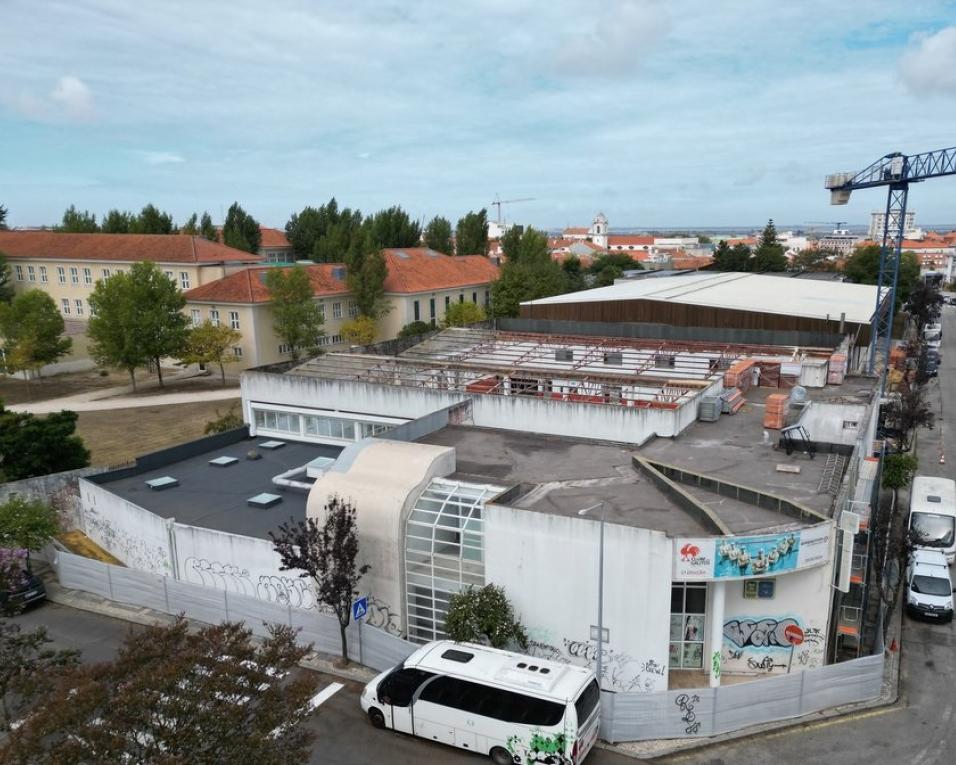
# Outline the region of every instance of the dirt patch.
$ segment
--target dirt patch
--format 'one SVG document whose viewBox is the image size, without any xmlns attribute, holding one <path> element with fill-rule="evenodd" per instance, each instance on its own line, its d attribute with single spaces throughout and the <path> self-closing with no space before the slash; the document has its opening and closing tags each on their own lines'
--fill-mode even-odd
<svg viewBox="0 0 956 765">
<path fill-rule="evenodd" d="M 101 389 L 129 384 L 128 375 L 110 371 L 102 377 L 96 369 L 87 372 L 69 373 L 35 379 L 28 384 L 23 380 L 0 376 L 0 399 L 6 404 L 15 404 L 33 401 L 42 401 L 65 396 L 70 396 Z"/>
<path fill-rule="evenodd" d="M 235 399 L 124 409 L 84 412 L 78 414 L 77 431 L 91 452 L 91 464 L 99 466 L 115 466 L 130 462 L 137 456 L 202 437 L 206 422 L 226 412 L 234 404 L 238 405 L 238 394 Z"/>
<path fill-rule="evenodd" d="M 58 536 L 58 540 L 74 554 L 111 564 L 123 566 L 123 562 L 113 556 L 101 547 L 81 531 L 69 531 Z"/>
</svg>

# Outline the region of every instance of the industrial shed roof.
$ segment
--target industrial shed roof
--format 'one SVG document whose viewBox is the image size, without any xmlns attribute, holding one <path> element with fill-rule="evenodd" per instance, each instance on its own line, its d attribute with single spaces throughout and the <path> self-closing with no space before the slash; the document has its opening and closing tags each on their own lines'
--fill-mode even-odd
<svg viewBox="0 0 956 765">
<path fill-rule="evenodd" d="M 556 305 L 578 303 L 638 300 L 649 300 L 820 319 L 839 319 L 841 314 L 845 314 L 846 321 L 861 324 L 869 323 L 874 312 L 877 287 L 868 285 L 797 280 L 785 281 L 770 275 L 743 273 L 697 273 L 646 280 L 642 279 L 620 281 L 610 286 L 529 301 L 521 305 Z"/>
</svg>

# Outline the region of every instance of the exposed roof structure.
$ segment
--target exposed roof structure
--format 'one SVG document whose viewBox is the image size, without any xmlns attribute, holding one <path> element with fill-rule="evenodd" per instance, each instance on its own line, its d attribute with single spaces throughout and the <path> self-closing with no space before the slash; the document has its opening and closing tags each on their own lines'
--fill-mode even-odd
<svg viewBox="0 0 956 765">
<path fill-rule="evenodd" d="M 168 235 L 80 233 L 62 233 L 51 231 L 0 231 L 0 251 L 12 259 L 26 258 L 38 259 L 121 262 L 126 263 L 144 261 L 159 263 L 257 263 L 261 257 L 201 237 L 181 234 Z"/>
<path fill-rule="evenodd" d="M 383 251 L 388 270 L 385 286 L 385 293 L 415 293 L 486 284 L 498 278 L 498 267 L 486 257 L 479 255 L 451 256 L 426 248 L 390 248 Z"/>
<path fill-rule="evenodd" d="M 265 276 L 268 271 L 276 266 L 246 269 L 192 289 L 184 293 L 187 300 L 194 302 L 239 303 L 247 304 L 268 303 L 272 297 L 265 283 Z M 346 268 L 343 264 L 326 264 L 304 265 L 312 285 L 314 296 L 319 297 L 348 294 L 348 288 L 345 282 Z"/>
<path fill-rule="evenodd" d="M 844 313 L 846 321 L 861 324 L 869 323 L 874 311 L 876 286 L 844 283 L 806 282 L 795 280 L 786 283 L 770 275 L 746 273 L 709 273 L 705 272 L 648 280 L 624 281 L 605 287 L 529 301 L 521 305 L 558 305 L 576 303 L 645 300 L 819 319 L 838 319 Z"/>
</svg>

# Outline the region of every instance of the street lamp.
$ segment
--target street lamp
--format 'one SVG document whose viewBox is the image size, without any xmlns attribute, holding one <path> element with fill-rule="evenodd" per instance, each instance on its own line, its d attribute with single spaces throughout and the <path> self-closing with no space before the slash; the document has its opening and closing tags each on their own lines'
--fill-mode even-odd
<svg viewBox="0 0 956 765">
<path fill-rule="evenodd" d="M 597 642 L 596 672 L 600 690 L 603 684 L 602 669 L 603 639 L 603 581 L 604 559 L 604 534 L 606 518 L 606 506 L 604 502 L 600 502 L 592 506 L 587 507 L 578 511 L 578 516 L 584 516 L 595 510 L 600 509 L 599 556 L 598 589 L 598 609 Z"/>
</svg>

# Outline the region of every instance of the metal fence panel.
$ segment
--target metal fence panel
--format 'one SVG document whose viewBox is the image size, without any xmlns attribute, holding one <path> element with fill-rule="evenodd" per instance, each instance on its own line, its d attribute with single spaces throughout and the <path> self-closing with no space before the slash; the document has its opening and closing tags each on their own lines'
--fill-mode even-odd
<svg viewBox="0 0 956 765">
<path fill-rule="evenodd" d="M 65 587 L 91 592 L 106 598 L 110 599 L 112 594 L 110 589 L 108 564 L 74 555 L 69 553 L 61 552 L 57 554 L 57 566 L 60 583 Z"/>
<path fill-rule="evenodd" d="M 167 578 L 166 582 L 170 609 L 173 614 L 184 613 L 187 617 L 211 624 L 217 624 L 229 618 L 225 597 L 225 591 L 186 583 Z"/>
<path fill-rule="evenodd" d="M 289 606 L 228 592 L 226 599 L 230 621 L 245 622 L 246 626 L 257 636 L 268 636 L 269 631 L 266 625 L 275 624 L 290 625 L 290 611 Z"/>
<path fill-rule="evenodd" d="M 112 599 L 121 602 L 146 607 L 164 612 L 169 612 L 169 608 L 166 595 L 165 580 L 163 576 L 116 566 L 108 567 L 112 590 Z"/>
<path fill-rule="evenodd" d="M 884 658 L 882 653 L 805 672 L 804 713 L 878 697 L 882 691 L 884 668 Z"/>
<path fill-rule="evenodd" d="M 400 663 L 420 646 L 376 628 L 363 625 L 361 632 L 361 663 L 377 670 L 384 670 L 395 666 Z M 354 660 L 359 660 L 359 649 L 358 630 L 352 625 L 349 631 L 349 638 L 350 654 Z"/>
<path fill-rule="evenodd" d="M 721 733 L 755 724 L 798 716 L 801 708 L 801 672 L 736 684 L 722 686 L 715 690 L 716 702 L 713 722 L 709 727 L 712 734 Z"/>
<path fill-rule="evenodd" d="M 300 630 L 301 642 L 306 643 L 313 643 L 314 650 L 335 655 L 341 655 L 341 645 L 338 621 L 335 617 L 315 610 L 307 610 L 291 609 L 291 626 Z"/>
</svg>

